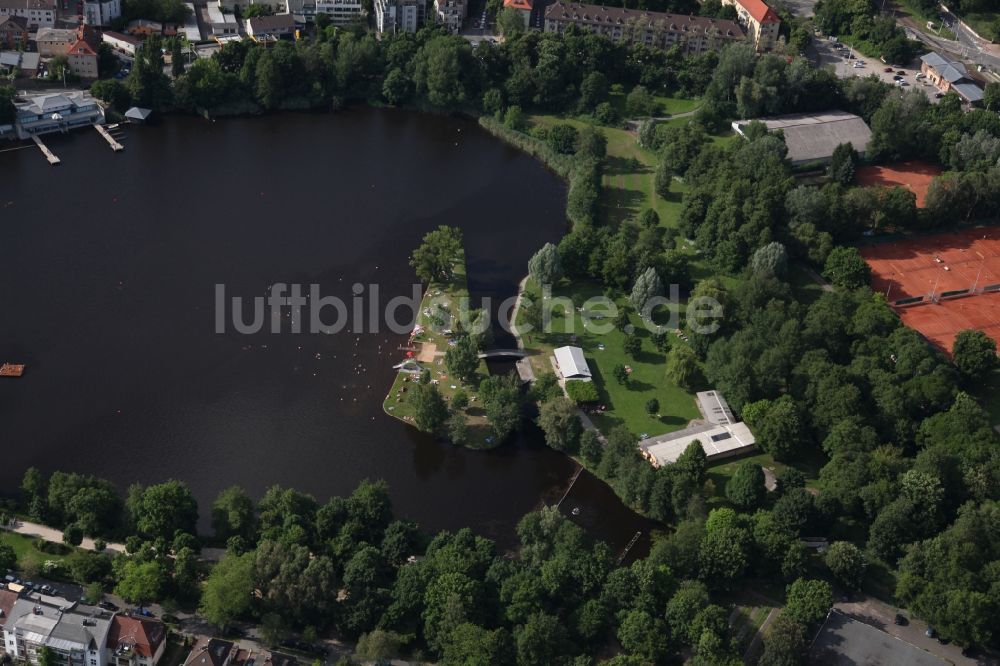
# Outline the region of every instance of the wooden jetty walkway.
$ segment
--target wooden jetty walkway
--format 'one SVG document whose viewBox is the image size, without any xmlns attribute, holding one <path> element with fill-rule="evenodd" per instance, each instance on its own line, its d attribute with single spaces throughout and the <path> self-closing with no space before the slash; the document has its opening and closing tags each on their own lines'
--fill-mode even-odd
<svg viewBox="0 0 1000 666">
<path fill-rule="evenodd" d="M 568 487 L 561 498 L 556 505 L 557 508 L 561 506 L 562 503 L 568 495 L 577 481 L 585 467 L 579 466 L 574 474 Z"/>
<path fill-rule="evenodd" d="M 631 549 L 639 539 L 643 533 L 641 531 L 637 531 L 617 559 L 617 563 L 620 565 L 624 560 Z"/>
<path fill-rule="evenodd" d="M 41 140 L 37 135 L 32 134 L 32 139 L 42 152 L 51 165 L 56 165 L 60 164 L 60 160 Z"/>
<path fill-rule="evenodd" d="M 123 150 L 124 146 L 117 141 L 102 125 L 94 124 L 95 128 L 108 143 L 114 152 L 118 152 Z"/>
<path fill-rule="evenodd" d="M 5 363 L 0 366 L 0 377 L 22 377 L 26 365 L 21 364 L 15 364 Z"/>
</svg>

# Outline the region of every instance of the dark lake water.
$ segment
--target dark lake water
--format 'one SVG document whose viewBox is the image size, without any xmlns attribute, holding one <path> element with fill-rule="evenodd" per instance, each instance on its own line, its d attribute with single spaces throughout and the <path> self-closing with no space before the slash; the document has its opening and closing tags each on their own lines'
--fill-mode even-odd
<svg viewBox="0 0 1000 666">
<path fill-rule="evenodd" d="M 63 163 L 51 168 L 35 148 L 0 153 L 0 361 L 28 363 L 25 378 L 0 382 L 0 492 L 11 493 L 27 466 L 94 473 L 121 485 L 181 478 L 196 492 L 205 519 L 212 498 L 224 487 L 238 483 L 259 497 L 273 483 L 296 488 L 321 498 L 347 493 L 364 477 L 388 481 L 397 514 L 413 517 L 430 530 L 470 526 L 506 545 L 520 515 L 561 497 L 576 467 L 571 460 L 542 446 L 537 429 L 491 452 L 474 452 L 433 441 L 381 412 L 405 336 L 389 333 L 291 334 L 285 320 L 282 334 L 215 334 L 215 284 L 224 284 L 229 296 L 262 297 L 273 282 L 319 284 L 324 294 L 349 298 L 352 283 L 378 284 L 383 298 L 410 293 L 414 277 L 406 259 L 425 232 L 443 223 L 463 228 L 473 296 L 511 296 L 534 250 L 565 233 L 565 186 L 538 163 L 489 136 L 471 121 L 365 108 L 337 115 L 284 115 L 213 122 L 175 117 L 154 126 L 127 129 L 124 153 L 114 154 L 94 130 L 44 138 Z M 626 544 L 642 521 L 619 503 L 605 486 L 592 480 L 574 489 L 574 498 L 592 517 L 591 530 L 619 547 Z"/>
</svg>

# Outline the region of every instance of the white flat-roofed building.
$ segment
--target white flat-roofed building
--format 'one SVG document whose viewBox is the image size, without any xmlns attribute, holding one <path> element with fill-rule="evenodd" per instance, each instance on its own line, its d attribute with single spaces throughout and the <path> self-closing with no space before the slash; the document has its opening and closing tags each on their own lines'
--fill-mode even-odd
<svg viewBox="0 0 1000 666">
<path fill-rule="evenodd" d="M 363 16 L 363 5 L 361 0 L 317 0 L 315 7 L 315 14 L 328 14 L 332 25 L 347 25 L 360 20 Z"/>
<path fill-rule="evenodd" d="M 554 350 L 555 359 L 560 375 L 566 380 L 574 380 L 589 381 L 592 379 L 592 375 L 581 348 L 573 346 L 564 346 Z"/>
<path fill-rule="evenodd" d="M 421 23 L 420 7 L 423 3 L 419 0 L 375 0 L 374 8 L 376 23 L 376 28 L 379 33 L 386 33 L 393 34 L 400 31 L 404 32 L 415 33 Z"/>
<path fill-rule="evenodd" d="M 706 424 L 694 426 L 670 433 L 645 439 L 639 442 L 640 451 L 655 468 L 674 463 L 692 442 L 700 442 L 708 460 L 712 460 L 730 457 L 754 450 L 756 446 L 755 438 L 745 423 L 739 422 L 730 425 Z"/>
<path fill-rule="evenodd" d="M 107 640 L 112 621 L 112 615 L 98 608 L 71 604 L 63 606 L 22 598 L 14 604 L 9 617 L 3 628 L 5 650 L 16 660 L 22 660 L 37 666 L 41 648 L 46 647 L 55 652 L 60 662 L 69 666 L 108 666 Z"/>
<path fill-rule="evenodd" d="M 737 422 L 726 400 L 719 392 L 713 390 L 709 391 L 697 392 L 696 397 L 699 408 L 705 419 L 714 424 L 721 425 L 730 425 Z"/>
</svg>

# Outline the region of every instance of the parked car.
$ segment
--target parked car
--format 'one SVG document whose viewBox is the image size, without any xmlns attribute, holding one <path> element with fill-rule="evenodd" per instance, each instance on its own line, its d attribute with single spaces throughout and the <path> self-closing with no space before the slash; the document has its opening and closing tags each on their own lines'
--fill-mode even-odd
<svg viewBox="0 0 1000 666">
<path fill-rule="evenodd" d="M 907 626 L 908 622 L 907 618 L 903 615 L 899 613 L 897 613 L 894 618 L 894 624 L 898 626 Z"/>
<path fill-rule="evenodd" d="M 935 94 L 935 98 L 938 99 L 940 99 L 944 97 L 944 93 L 939 92 Z"/>
<path fill-rule="evenodd" d="M 895 72 L 899 75 L 906 75 L 906 72 L 903 70 L 898 70 Z"/>
<path fill-rule="evenodd" d="M 891 67 L 886 67 L 882 70 L 886 73 L 891 73 L 893 72 L 893 68 Z"/>
<path fill-rule="evenodd" d="M 109 601 L 102 601 L 97 605 L 101 608 L 108 611 L 115 612 L 119 610 L 119 607 L 115 604 Z"/>
<path fill-rule="evenodd" d="M 924 632 L 926 637 L 933 638 L 937 636 L 937 634 L 936 630 L 932 627 L 928 627 L 926 631 Z"/>
<path fill-rule="evenodd" d="M 134 608 L 133 614 L 139 616 L 153 618 L 153 613 L 149 609 L 141 607 Z"/>
<path fill-rule="evenodd" d="M 56 591 L 50 586 L 51 585 L 45 584 L 41 586 L 41 591 L 46 594 L 50 594 Z"/>
</svg>

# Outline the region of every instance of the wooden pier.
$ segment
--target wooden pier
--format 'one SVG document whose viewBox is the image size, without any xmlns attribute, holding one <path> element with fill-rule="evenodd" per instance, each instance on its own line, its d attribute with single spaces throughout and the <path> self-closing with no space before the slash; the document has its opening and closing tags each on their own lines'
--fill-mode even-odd
<svg viewBox="0 0 1000 666">
<path fill-rule="evenodd" d="M 32 134 L 32 139 L 42 152 L 44 154 L 50 165 L 56 165 L 60 164 L 60 160 L 41 140 L 37 135 Z"/>
<path fill-rule="evenodd" d="M 94 124 L 95 128 L 108 143 L 114 152 L 118 152 L 123 150 L 124 146 L 117 141 L 102 125 Z"/>
<path fill-rule="evenodd" d="M 13 364 L 5 363 L 0 366 L 0 377 L 20 377 L 24 374 L 25 365 L 21 364 Z"/>
</svg>

